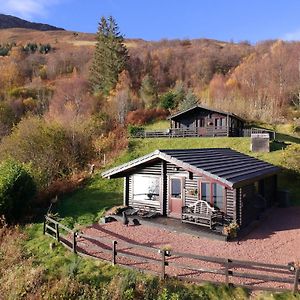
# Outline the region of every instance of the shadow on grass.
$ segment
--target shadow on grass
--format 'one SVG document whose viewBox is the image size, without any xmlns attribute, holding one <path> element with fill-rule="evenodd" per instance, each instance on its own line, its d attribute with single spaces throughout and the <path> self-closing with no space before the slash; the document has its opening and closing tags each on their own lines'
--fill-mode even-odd
<svg viewBox="0 0 300 300">
<path fill-rule="evenodd" d="M 81 224 L 90 224 L 98 221 L 104 212 L 114 206 L 122 204 L 122 194 L 117 192 L 104 192 L 97 189 L 92 189 L 88 188 L 89 191 L 87 195 L 80 196 L 80 192 L 72 194 L 67 197 L 63 199 L 58 203 L 56 211 L 58 212 L 60 217 L 69 220 L 66 220 L 69 225 L 73 225 L 76 223 Z"/>
<path fill-rule="evenodd" d="M 289 143 L 295 143 L 300 144 L 300 138 L 294 136 L 281 133 L 276 133 L 276 140 Z"/>
</svg>

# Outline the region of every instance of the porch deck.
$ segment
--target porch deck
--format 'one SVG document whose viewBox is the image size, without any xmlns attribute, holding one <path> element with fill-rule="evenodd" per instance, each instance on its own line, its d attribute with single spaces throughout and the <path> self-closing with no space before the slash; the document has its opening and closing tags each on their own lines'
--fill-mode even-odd
<svg viewBox="0 0 300 300">
<path fill-rule="evenodd" d="M 178 232 L 190 234 L 197 237 L 201 237 L 208 238 L 214 240 L 227 241 L 227 236 L 222 235 L 222 227 L 217 227 L 213 230 L 209 229 L 209 228 L 187 223 L 182 223 L 180 219 L 170 218 L 172 217 L 159 216 L 152 218 L 144 218 L 139 216 L 133 215 L 135 216 L 127 216 L 129 223 L 133 224 L 133 219 L 137 219 L 141 225 L 148 225 L 162 229 L 165 229 L 174 232 Z M 105 218 L 111 217 L 115 219 L 120 222 L 124 221 L 122 215 L 112 215 Z"/>
</svg>

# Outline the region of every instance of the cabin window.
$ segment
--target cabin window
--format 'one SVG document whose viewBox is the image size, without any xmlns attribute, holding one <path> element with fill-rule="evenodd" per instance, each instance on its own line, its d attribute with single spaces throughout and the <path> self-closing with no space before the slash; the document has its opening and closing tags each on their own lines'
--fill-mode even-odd
<svg viewBox="0 0 300 300">
<path fill-rule="evenodd" d="M 196 124 L 197 126 L 195 127 L 204 127 L 205 126 L 205 122 L 204 118 L 201 118 L 196 120 Z"/>
<path fill-rule="evenodd" d="M 221 126 L 224 127 L 226 126 L 226 119 L 225 118 L 221 118 Z"/>
<path fill-rule="evenodd" d="M 210 203 L 210 194 L 211 196 L 210 187 L 210 183 L 208 182 L 201 182 L 201 200 L 205 201 L 209 203 Z"/>
<path fill-rule="evenodd" d="M 171 178 L 171 197 L 174 198 L 181 198 L 182 196 L 182 182 L 180 178 Z"/>
<path fill-rule="evenodd" d="M 160 179 L 160 177 L 156 176 L 138 175 L 134 175 L 133 178 L 133 200 L 138 201 L 148 200 L 149 201 L 159 201 Z"/>
<path fill-rule="evenodd" d="M 222 209 L 224 208 L 224 187 L 221 185 L 216 183 L 204 182 L 200 182 L 200 186 L 201 190 L 200 195 L 200 200 L 206 201 L 207 202 L 212 206 Z"/>
<path fill-rule="evenodd" d="M 214 207 L 216 207 L 220 209 L 224 208 L 223 207 L 224 189 L 222 185 L 215 183 L 212 184 L 212 189 L 213 201 Z"/>
<path fill-rule="evenodd" d="M 224 118 L 216 118 L 215 121 L 215 126 L 218 127 L 222 127 L 226 126 L 226 119 Z"/>
</svg>

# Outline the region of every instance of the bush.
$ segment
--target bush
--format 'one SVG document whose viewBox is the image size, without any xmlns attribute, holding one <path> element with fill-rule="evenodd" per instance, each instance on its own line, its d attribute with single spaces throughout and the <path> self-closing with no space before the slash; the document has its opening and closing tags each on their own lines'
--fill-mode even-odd
<svg viewBox="0 0 300 300">
<path fill-rule="evenodd" d="M 128 128 L 128 132 L 130 136 L 135 136 L 137 133 L 142 132 L 144 131 L 144 127 L 142 126 L 129 125 Z"/>
<path fill-rule="evenodd" d="M 166 118 L 169 114 L 168 110 L 162 109 L 157 108 L 155 109 L 140 109 L 133 111 L 129 112 L 126 119 L 127 124 L 141 125 L 158 120 L 161 120 Z"/>
<path fill-rule="evenodd" d="M 38 117 L 29 117 L 23 120 L 15 127 L 10 135 L 2 139 L 0 146 L 0 159 L 12 158 L 23 163 L 30 163 L 34 174 L 35 181 L 38 183 L 39 187 L 46 187 L 54 181 L 65 177 L 79 170 L 84 169 L 94 154 L 92 147 L 89 129 L 82 125 L 82 128 L 76 127 L 67 130 L 58 124 L 50 124 Z"/>
<path fill-rule="evenodd" d="M 24 211 L 28 206 L 29 202 L 34 196 L 36 191 L 36 187 L 32 177 L 26 169 L 20 164 L 15 161 L 11 160 L 7 160 L 0 165 L 0 215 L 4 215 L 8 220 L 18 220 Z"/>
</svg>

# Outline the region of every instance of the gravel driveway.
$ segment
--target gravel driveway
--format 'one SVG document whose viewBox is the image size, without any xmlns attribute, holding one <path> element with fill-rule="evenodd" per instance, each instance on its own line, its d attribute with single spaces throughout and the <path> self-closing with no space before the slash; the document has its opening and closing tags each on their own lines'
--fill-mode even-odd
<svg viewBox="0 0 300 300">
<path fill-rule="evenodd" d="M 140 255 L 141 261 L 135 261 L 134 259 L 117 257 L 119 263 L 143 269 L 155 271 L 159 271 L 161 267 L 157 250 L 167 245 L 174 251 L 208 256 L 212 256 L 243 260 L 248 260 L 266 263 L 281 264 L 285 265 L 289 262 L 294 261 L 300 261 L 300 207 L 291 207 L 287 208 L 274 208 L 268 218 L 249 234 L 238 242 L 226 242 L 197 237 L 192 236 L 188 234 L 177 232 L 173 232 L 158 228 L 146 225 L 134 226 L 124 226 L 119 221 L 101 225 L 96 224 L 83 230 L 84 234 L 95 237 L 91 240 L 80 238 L 78 245 L 81 248 L 87 253 L 108 260 L 112 259 L 110 253 L 105 253 L 101 252 L 98 246 L 111 250 L 111 240 L 116 240 L 118 243 L 117 248 L 119 252 Z M 220 280 L 224 281 L 224 276 L 197 272 L 191 272 L 187 270 L 181 270 L 171 267 L 166 267 L 167 273 L 174 276 L 199 276 L 200 279 L 211 280 Z M 203 267 L 216 268 L 211 263 L 201 262 L 190 259 L 172 257 L 172 259 L 178 263 L 189 263 L 195 266 Z M 245 280 L 237 280 L 233 277 L 231 282 L 255 285 L 262 285 L 266 282 L 261 281 Z M 130 247 L 126 242 L 152 247 L 154 251 L 147 251 Z M 273 283 L 268 286 L 290 288 L 290 285 Z M 151 264 L 146 261 L 147 258 L 153 258 L 157 259 L 157 264 Z"/>
</svg>

